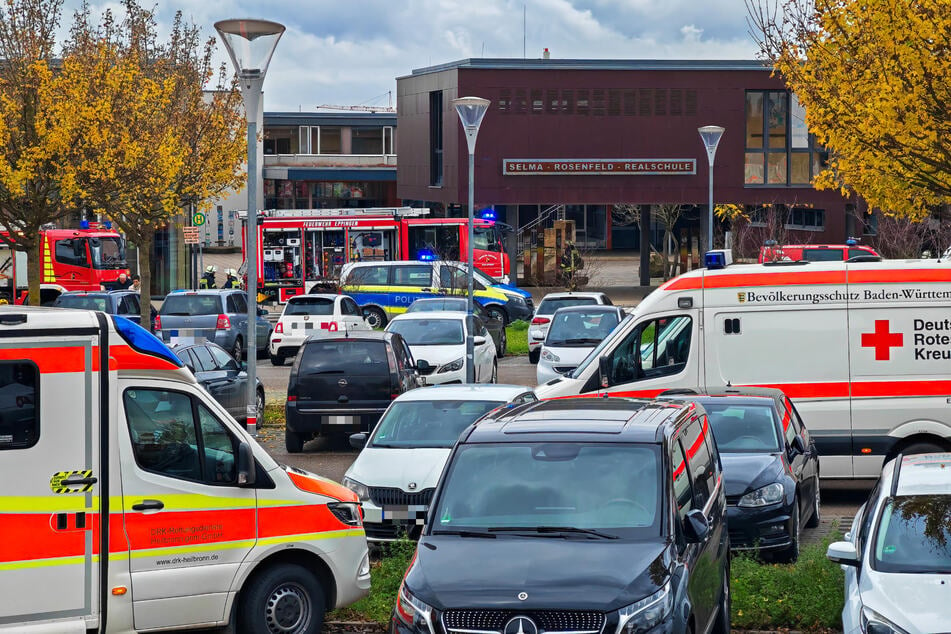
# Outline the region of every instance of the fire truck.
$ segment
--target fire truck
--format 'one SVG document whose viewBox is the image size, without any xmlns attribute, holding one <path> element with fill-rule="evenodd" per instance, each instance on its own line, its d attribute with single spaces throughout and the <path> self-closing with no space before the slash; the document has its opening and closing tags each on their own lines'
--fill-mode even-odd
<svg viewBox="0 0 951 634">
<path fill-rule="evenodd" d="M 125 241 L 120 234 L 111 229 L 111 223 L 91 223 L 83 220 L 79 229 L 49 229 L 41 231 L 41 256 L 42 260 L 41 303 L 47 304 L 53 301 L 61 292 L 73 290 L 99 290 L 102 286 L 116 281 L 120 273 L 130 274 L 125 254 Z M 27 252 L 13 250 L 8 243 L 0 243 L 0 299 L 9 303 L 23 303 L 28 289 L 28 270 L 34 263 L 28 261 Z M 4 229 L 0 233 L 8 239 L 10 232 Z"/>
<path fill-rule="evenodd" d="M 467 218 L 430 218 L 428 208 L 393 207 L 389 208 L 282 210 L 261 211 L 258 228 L 258 291 L 283 303 L 290 297 L 308 292 L 318 283 L 337 279 L 342 266 L 353 261 L 432 260 L 465 260 L 468 250 Z M 474 226 L 474 261 L 477 268 L 491 277 L 504 280 L 510 263 L 502 245 L 502 227 L 489 212 L 476 220 Z M 238 213 L 246 221 L 246 212 Z M 241 232 L 246 235 L 246 222 Z M 245 250 L 246 239 L 242 239 L 242 246 Z"/>
</svg>

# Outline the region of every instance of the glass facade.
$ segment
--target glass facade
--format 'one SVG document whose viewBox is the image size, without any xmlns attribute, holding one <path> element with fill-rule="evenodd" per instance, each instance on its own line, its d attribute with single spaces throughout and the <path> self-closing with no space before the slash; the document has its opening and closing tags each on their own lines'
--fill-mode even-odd
<svg viewBox="0 0 951 634">
<path fill-rule="evenodd" d="M 828 160 L 828 153 L 816 144 L 813 136 L 809 134 L 805 119 L 805 110 L 794 94 L 787 91 L 746 91 L 745 162 L 744 182 L 746 186 L 776 186 L 809 187 L 816 175 L 824 169 Z"/>
<path fill-rule="evenodd" d="M 390 198 L 390 190 L 395 184 L 384 182 L 326 181 L 301 181 L 264 179 L 265 209 L 296 209 L 386 207 Z"/>
</svg>

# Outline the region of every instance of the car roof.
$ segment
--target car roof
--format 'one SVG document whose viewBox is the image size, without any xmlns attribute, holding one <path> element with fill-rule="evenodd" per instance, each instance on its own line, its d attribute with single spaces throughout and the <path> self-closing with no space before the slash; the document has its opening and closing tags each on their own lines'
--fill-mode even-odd
<svg viewBox="0 0 951 634">
<path fill-rule="evenodd" d="M 467 400 L 479 401 L 488 400 L 506 402 L 522 394 L 533 391 L 529 387 L 522 385 L 490 384 L 456 384 L 452 385 L 438 385 L 415 389 L 406 392 L 397 397 L 396 402 L 409 401 Z"/>
<path fill-rule="evenodd" d="M 776 400 L 767 396 L 723 394 L 718 395 L 704 394 L 697 395 L 685 394 L 675 394 L 665 395 L 661 394 L 656 398 L 667 401 L 686 402 L 694 402 L 702 405 L 723 402 L 743 406 L 776 404 Z"/>
<path fill-rule="evenodd" d="M 421 298 L 414 300 L 413 304 L 419 303 L 454 302 L 463 303 L 467 302 L 467 298 L 463 297 L 431 297 L 427 298 Z"/>
<path fill-rule="evenodd" d="M 399 333 L 394 333 L 385 331 L 367 330 L 354 330 L 349 332 L 343 331 L 333 331 L 315 330 L 312 334 L 308 336 L 304 343 L 339 339 L 344 340 L 387 340 Z"/>
<path fill-rule="evenodd" d="M 902 456 L 900 469 L 898 471 L 898 486 L 895 493 L 900 496 L 930 494 L 946 495 L 951 494 L 951 452 L 920 454 Z M 893 460 L 886 464 L 883 470 L 883 476 L 888 476 L 889 482 L 894 475 L 896 461 Z"/>
<path fill-rule="evenodd" d="M 332 293 L 307 293 L 309 294 L 297 295 L 288 298 L 287 303 L 295 302 L 299 300 L 316 298 L 321 299 L 328 299 L 332 301 L 339 297 L 343 297 L 343 295 Z"/>
<path fill-rule="evenodd" d="M 351 262 L 344 266 L 355 268 L 369 266 L 383 266 L 406 265 L 432 265 L 434 262 L 417 260 L 390 260 L 386 261 L 369 261 Z"/>
<path fill-rule="evenodd" d="M 240 289 L 177 289 L 169 292 L 168 295 L 218 295 L 230 293 L 240 293 L 244 294 L 244 291 Z"/>
<path fill-rule="evenodd" d="M 571 397 L 545 400 L 510 409 L 497 411 L 474 427 L 460 442 L 474 443 L 489 442 L 547 442 L 570 441 L 599 442 L 634 442 L 659 443 L 688 418 L 687 412 L 695 411 L 695 406 L 670 402 L 641 399 L 590 397 Z"/>
<path fill-rule="evenodd" d="M 542 301 L 549 299 L 555 299 L 576 297 L 589 298 L 600 298 L 606 295 L 602 292 L 567 291 L 569 292 L 555 292 L 546 294 L 542 299 Z"/>
<path fill-rule="evenodd" d="M 688 396 L 743 396 L 772 398 L 781 401 L 785 401 L 786 397 L 783 391 L 777 388 L 758 387 L 750 386 L 730 386 L 726 387 L 713 387 L 708 389 L 694 388 L 676 388 L 662 392 L 659 396 L 664 397 L 677 396 L 681 395 Z"/>
<path fill-rule="evenodd" d="M 422 320 L 443 319 L 450 319 L 455 321 L 459 321 L 464 313 L 461 311 L 422 311 L 420 312 L 404 313 L 396 316 L 390 320 L 390 324 L 397 321 Z"/>
</svg>

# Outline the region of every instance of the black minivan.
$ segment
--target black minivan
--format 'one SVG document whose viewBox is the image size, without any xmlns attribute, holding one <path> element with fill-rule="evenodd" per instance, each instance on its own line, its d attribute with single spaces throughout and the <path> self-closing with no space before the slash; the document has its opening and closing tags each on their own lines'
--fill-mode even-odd
<svg viewBox="0 0 951 634">
<path fill-rule="evenodd" d="M 729 544 L 719 456 L 702 406 L 641 400 L 579 397 L 545 401 L 490 413 L 461 434 L 440 479 L 414 559 L 402 582 L 391 622 L 391 634 L 577 634 L 730 632 Z"/>
<path fill-rule="evenodd" d="M 318 434 L 346 434 L 370 431 L 394 398 L 405 392 L 420 386 L 421 382 L 409 347 L 398 333 L 374 331 L 356 331 L 345 333 L 319 331 L 305 341 L 291 368 L 286 405 L 285 445 L 289 454 L 302 451 L 304 443 Z"/>
</svg>

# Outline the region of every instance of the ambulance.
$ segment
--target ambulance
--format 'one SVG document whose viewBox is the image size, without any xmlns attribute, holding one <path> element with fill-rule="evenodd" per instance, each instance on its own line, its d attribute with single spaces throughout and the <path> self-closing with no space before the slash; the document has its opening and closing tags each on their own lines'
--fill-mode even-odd
<svg viewBox="0 0 951 634">
<path fill-rule="evenodd" d="M 710 258 L 708 267 L 672 279 L 649 295 L 569 376 L 557 378 L 535 389 L 540 398 L 605 393 L 615 396 L 653 396 L 672 388 L 720 388 L 728 386 L 764 386 L 782 389 L 795 403 L 821 454 L 821 477 L 844 478 L 878 477 L 884 460 L 900 453 L 951 450 L 951 260 L 921 260 L 866 262 L 777 262 L 759 265 L 727 265 L 722 253 Z"/>
<path fill-rule="evenodd" d="M 0 598 L 0 630 L 21 633 L 66 633 L 156 631 L 235 624 L 238 632 L 319 633 L 325 611 L 351 603 L 368 593 L 370 582 L 367 545 L 357 496 L 338 484 L 275 462 L 201 387 L 167 347 L 132 321 L 95 312 L 9 306 L 0 308 Z"/>
</svg>

